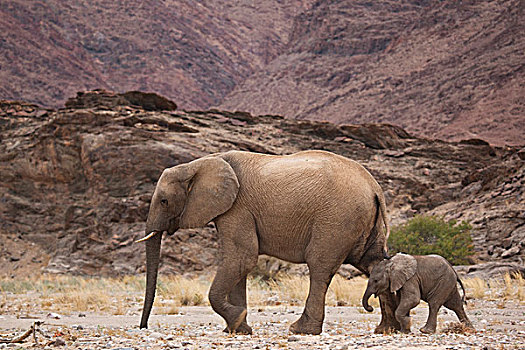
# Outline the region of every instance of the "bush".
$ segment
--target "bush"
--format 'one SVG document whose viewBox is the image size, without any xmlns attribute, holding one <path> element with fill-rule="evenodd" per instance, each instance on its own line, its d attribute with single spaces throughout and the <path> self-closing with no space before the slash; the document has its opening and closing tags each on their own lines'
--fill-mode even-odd
<svg viewBox="0 0 525 350">
<path fill-rule="evenodd" d="M 472 240 L 470 235 L 471 225 L 464 221 L 458 224 L 456 220 L 445 221 L 443 218 L 434 216 L 416 216 L 404 224 L 393 227 L 388 242 L 390 254 L 401 252 L 416 255 L 439 254 L 448 260 L 451 264 L 458 265 L 470 263 L 468 257 L 474 254 Z"/>
</svg>

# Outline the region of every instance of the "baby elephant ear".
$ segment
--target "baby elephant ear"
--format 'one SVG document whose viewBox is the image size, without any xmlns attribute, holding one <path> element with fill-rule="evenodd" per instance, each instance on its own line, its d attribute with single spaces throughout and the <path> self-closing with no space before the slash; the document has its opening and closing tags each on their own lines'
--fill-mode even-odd
<svg viewBox="0 0 525 350">
<path fill-rule="evenodd" d="M 405 254 L 399 253 L 390 259 L 389 277 L 390 281 L 390 291 L 393 293 L 400 289 L 406 282 L 409 279 L 415 275 L 417 268 L 417 261 L 413 256 Z"/>
</svg>

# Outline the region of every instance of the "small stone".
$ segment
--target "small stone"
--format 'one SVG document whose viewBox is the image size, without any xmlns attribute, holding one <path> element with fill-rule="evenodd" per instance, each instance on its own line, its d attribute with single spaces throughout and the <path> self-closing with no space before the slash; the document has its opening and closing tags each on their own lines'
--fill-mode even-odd
<svg viewBox="0 0 525 350">
<path fill-rule="evenodd" d="M 292 337 L 291 335 L 288 339 L 289 342 L 294 342 L 299 340 L 300 338 L 297 336 L 292 335 Z"/>
<path fill-rule="evenodd" d="M 60 337 L 58 337 L 53 341 L 52 341 L 47 345 L 54 346 L 65 346 L 66 344 L 65 340 Z"/>
<path fill-rule="evenodd" d="M 247 123 L 245 121 L 241 121 L 236 119 L 231 119 L 230 122 L 232 125 L 239 126 L 245 126 Z"/>
<path fill-rule="evenodd" d="M 501 255 L 502 258 L 508 258 L 516 255 L 519 254 L 520 250 L 520 248 L 519 246 L 515 246 L 503 252 Z"/>
<path fill-rule="evenodd" d="M 160 339 L 164 337 L 164 335 L 158 332 L 153 332 L 148 336 L 154 339 Z"/>
<path fill-rule="evenodd" d="M 86 317 L 86 314 L 84 313 L 80 313 L 79 312 L 78 317 Z"/>
<path fill-rule="evenodd" d="M 57 319 L 61 319 L 62 316 L 56 313 L 51 312 L 51 314 L 50 312 L 47 316 L 48 318 Z"/>
<path fill-rule="evenodd" d="M 503 240 L 501 245 L 504 249 L 508 249 L 512 246 L 513 240 L 513 238 L 511 237 L 509 237 Z"/>
</svg>

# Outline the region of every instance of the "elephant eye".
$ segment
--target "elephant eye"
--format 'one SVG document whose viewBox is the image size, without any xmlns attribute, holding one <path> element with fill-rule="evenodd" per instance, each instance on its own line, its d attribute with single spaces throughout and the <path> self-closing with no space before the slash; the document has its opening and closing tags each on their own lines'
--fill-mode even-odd
<svg viewBox="0 0 525 350">
<path fill-rule="evenodd" d="M 168 200 L 167 199 L 163 199 L 160 201 L 161 205 L 166 206 L 168 204 Z"/>
</svg>

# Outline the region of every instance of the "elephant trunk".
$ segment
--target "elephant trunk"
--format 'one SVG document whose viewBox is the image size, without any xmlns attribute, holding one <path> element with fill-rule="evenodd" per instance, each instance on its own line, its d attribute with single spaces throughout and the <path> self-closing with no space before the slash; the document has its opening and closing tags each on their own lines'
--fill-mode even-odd
<svg viewBox="0 0 525 350">
<path fill-rule="evenodd" d="M 146 328 L 154 300 L 155 296 L 159 263 L 162 234 L 159 232 L 151 238 L 146 241 L 147 276 L 145 297 L 143 310 L 140 324 L 140 328 Z"/>
<path fill-rule="evenodd" d="M 369 287 L 371 286 L 367 286 L 367 288 L 363 296 L 362 300 L 362 304 L 365 310 L 369 312 L 371 312 L 374 310 L 372 306 L 369 305 L 368 301 L 371 296 L 373 293 L 372 289 Z"/>
</svg>

